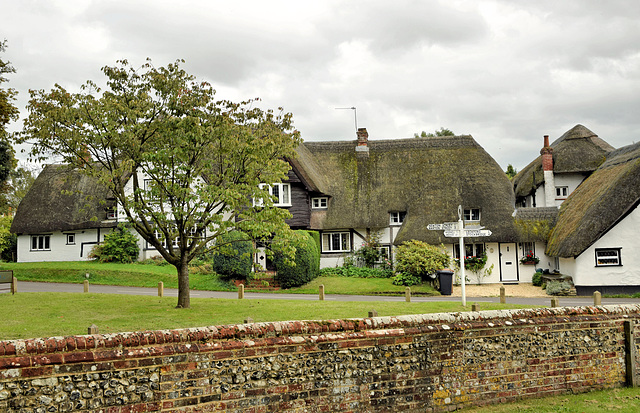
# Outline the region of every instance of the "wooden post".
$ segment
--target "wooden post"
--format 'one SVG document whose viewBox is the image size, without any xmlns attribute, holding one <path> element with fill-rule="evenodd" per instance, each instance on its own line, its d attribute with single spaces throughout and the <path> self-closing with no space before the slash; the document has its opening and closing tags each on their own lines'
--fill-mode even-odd
<svg viewBox="0 0 640 413">
<path fill-rule="evenodd" d="M 551 300 L 551 307 L 554 308 L 559 307 L 559 298 L 557 297 L 552 297 Z"/>
<path fill-rule="evenodd" d="M 505 304 L 506 302 L 506 295 L 505 288 L 506 287 L 502 286 L 500 288 L 500 302 L 501 304 Z"/>
<path fill-rule="evenodd" d="M 633 322 L 630 320 L 624 320 L 625 342 L 626 380 L 626 384 L 631 387 L 637 387 L 636 362 L 636 346 Z"/>
<path fill-rule="evenodd" d="M 324 285 L 320 285 L 319 288 L 319 299 L 320 301 L 324 301 L 325 299 L 325 289 Z"/>
<path fill-rule="evenodd" d="M 471 309 L 471 310 L 475 312 L 479 311 L 479 307 L 478 303 L 473 303 Z"/>
<path fill-rule="evenodd" d="M 89 281 L 85 279 L 83 283 L 84 287 L 84 292 L 87 293 L 89 292 Z"/>
<path fill-rule="evenodd" d="M 368 312 L 368 317 L 370 318 L 379 316 L 378 315 L 377 310 L 373 309 L 372 310 Z"/>
<path fill-rule="evenodd" d="M 11 289 L 11 293 L 14 294 L 18 292 L 18 281 L 16 277 L 12 277 Z"/>
<path fill-rule="evenodd" d="M 163 282 L 161 281 L 162 282 L 158 282 L 158 295 L 159 297 L 163 297 L 164 295 L 164 291 Z"/>
<path fill-rule="evenodd" d="M 406 287 L 405 292 L 405 301 L 407 302 L 411 302 L 411 291 L 410 287 Z"/>
<path fill-rule="evenodd" d="M 601 306 L 601 294 L 599 291 L 595 291 L 593 295 L 594 301 L 594 306 Z"/>
<path fill-rule="evenodd" d="M 244 321 L 244 324 L 249 324 L 254 323 L 254 321 L 251 317 L 247 317 Z"/>
<path fill-rule="evenodd" d="M 238 287 L 238 299 L 244 299 L 244 284 L 240 284 Z"/>
<path fill-rule="evenodd" d="M 88 327 L 88 334 L 98 334 L 99 332 L 98 327 L 94 324 L 92 324 L 92 325 Z"/>
</svg>

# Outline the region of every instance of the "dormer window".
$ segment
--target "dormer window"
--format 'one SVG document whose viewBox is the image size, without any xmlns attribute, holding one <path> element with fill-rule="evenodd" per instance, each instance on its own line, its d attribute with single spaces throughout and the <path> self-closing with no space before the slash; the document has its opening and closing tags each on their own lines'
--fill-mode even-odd
<svg viewBox="0 0 640 413">
<path fill-rule="evenodd" d="M 481 216 L 479 208 L 466 208 L 468 209 L 464 209 L 464 221 L 468 222 L 479 221 L 480 221 L 480 216 Z"/>
<path fill-rule="evenodd" d="M 311 199 L 312 203 L 312 209 L 326 209 L 328 206 L 328 198 L 326 197 L 315 197 Z"/>
<path fill-rule="evenodd" d="M 554 189 L 556 189 L 556 198 L 559 199 L 566 199 L 568 196 L 568 187 L 566 186 L 558 186 Z"/>
<path fill-rule="evenodd" d="M 108 208 L 106 212 L 106 216 L 107 220 L 113 220 L 117 219 L 117 208 L 113 207 L 114 208 Z"/>
<path fill-rule="evenodd" d="M 390 212 L 390 225 L 402 225 L 406 216 L 406 211 L 393 211 L 395 212 Z"/>
</svg>

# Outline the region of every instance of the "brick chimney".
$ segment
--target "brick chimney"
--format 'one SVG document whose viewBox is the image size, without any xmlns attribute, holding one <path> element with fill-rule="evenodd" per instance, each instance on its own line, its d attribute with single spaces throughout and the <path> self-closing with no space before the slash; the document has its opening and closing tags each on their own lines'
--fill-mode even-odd
<svg viewBox="0 0 640 413">
<path fill-rule="evenodd" d="M 368 155 L 369 150 L 368 143 L 368 133 L 366 128 L 358 128 L 357 131 L 357 142 L 356 151 L 360 154 L 369 156 Z"/>
<path fill-rule="evenodd" d="M 556 206 L 556 193 L 553 168 L 553 149 L 550 147 L 548 135 L 544 135 L 544 142 L 543 147 L 540 152 L 542 156 L 542 165 L 544 177 L 545 206 L 547 207 Z"/>
</svg>

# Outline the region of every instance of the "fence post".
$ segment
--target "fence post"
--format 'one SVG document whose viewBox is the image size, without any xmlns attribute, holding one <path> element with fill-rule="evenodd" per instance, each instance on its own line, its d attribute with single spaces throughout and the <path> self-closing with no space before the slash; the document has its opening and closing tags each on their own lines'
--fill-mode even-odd
<svg viewBox="0 0 640 413">
<path fill-rule="evenodd" d="M 368 317 L 370 318 L 379 316 L 378 315 L 377 310 L 373 309 L 372 310 L 368 312 Z"/>
<path fill-rule="evenodd" d="M 411 291 L 410 287 L 406 287 L 405 292 L 405 301 L 407 302 L 411 302 Z"/>
<path fill-rule="evenodd" d="M 16 277 L 12 277 L 11 289 L 11 293 L 14 294 L 18 292 L 18 281 Z"/>
<path fill-rule="evenodd" d="M 559 307 L 559 298 L 557 297 L 552 297 L 551 300 L 551 306 L 552 308 Z"/>
<path fill-rule="evenodd" d="M 244 284 L 240 284 L 238 288 L 238 299 L 244 299 Z"/>
<path fill-rule="evenodd" d="M 479 311 L 479 307 L 478 303 L 473 303 L 471 307 L 471 311 L 475 312 Z"/>
<path fill-rule="evenodd" d="M 94 324 L 92 324 L 92 325 L 88 327 L 88 334 L 98 334 L 99 332 L 98 327 Z"/>
<path fill-rule="evenodd" d="M 158 295 L 159 297 L 163 297 L 164 295 L 164 291 L 163 282 L 161 281 L 159 282 L 158 283 Z"/>
<path fill-rule="evenodd" d="M 83 283 L 84 287 L 84 292 L 87 293 L 89 292 L 89 281 L 85 279 Z"/>
<path fill-rule="evenodd" d="M 594 306 L 601 306 L 601 294 L 599 291 L 595 291 L 593 295 L 594 301 Z"/>
<path fill-rule="evenodd" d="M 319 288 L 319 299 L 320 301 L 324 301 L 325 299 L 325 289 L 324 285 L 320 285 Z"/>
<path fill-rule="evenodd" d="M 630 320 L 624 320 L 625 342 L 626 380 L 626 385 L 637 388 L 636 363 L 636 349 L 635 336 L 633 322 Z"/>
<path fill-rule="evenodd" d="M 501 304 L 505 304 L 506 302 L 506 297 L 505 288 L 506 287 L 502 286 L 500 288 L 500 302 Z"/>
</svg>

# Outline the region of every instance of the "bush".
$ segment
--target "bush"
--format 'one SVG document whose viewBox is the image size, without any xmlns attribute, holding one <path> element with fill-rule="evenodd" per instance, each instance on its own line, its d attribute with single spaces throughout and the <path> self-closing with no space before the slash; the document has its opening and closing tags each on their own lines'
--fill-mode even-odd
<svg viewBox="0 0 640 413">
<path fill-rule="evenodd" d="M 404 243 L 397 248 L 395 258 L 395 268 L 398 273 L 406 273 L 415 277 L 425 280 L 429 274 L 433 274 L 437 270 L 449 267 L 450 258 L 442 246 L 439 247 L 431 245 L 421 241 L 411 240 Z"/>
<path fill-rule="evenodd" d="M 546 286 L 546 293 L 549 295 L 568 295 L 570 290 L 572 286 L 568 281 L 557 281 L 549 281 Z"/>
<path fill-rule="evenodd" d="M 217 241 L 219 248 L 212 257 L 212 266 L 214 271 L 226 279 L 250 279 L 252 275 L 252 260 L 253 246 L 252 242 L 248 239 L 247 235 L 239 231 L 232 231 L 219 237 Z"/>
<path fill-rule="evenodd" d="M 411 286 L 419 284 L 422 282 L 422 279 L 418 277 L 412 275 L 408 273 L 398 273 L 393 279 L 392 284 L 396 285 Z"/>
<path fill-rule="evenodd" d="M 110 262 L 131 263 L 137 260 L 139 255 L 138 239 L 133 233 L 126 229 L 123 225 L 120 225 L 110 233 L 105 235 L 104 242 L 93 247 L 88 257 L 102 262 Z"/>
<path fill-rule="evenodd" d="M 393 276 L 392 270 L 385 269 L 361 267 L 347 266 L 342 267 L 330 268 L 324 268 L 319 271 L 322 276 L 353 277 L 356 278 L 389 278 Z"/>
<path fill-rule="evenodd" d="M 532 284 L 535 286 L 542 286 L 542 277 L 543 273 L 539 271 L 537 271 L 532 277 Z"/>
<path fill-rule="evenodd" d="M 295 256 L 292 263 L 287 261 L 281 253 L 275 253 L 274 262 L 276 269 L 276 278 L 282 288 L 290 288 L 303 285 L 317 277 L 319 274 L 319 251 L 312 235 L 305 231 L 299 230 L 294 232 L 297 236 L 291 241 L 291 245 L 296 249 Z"/>
</svg>

